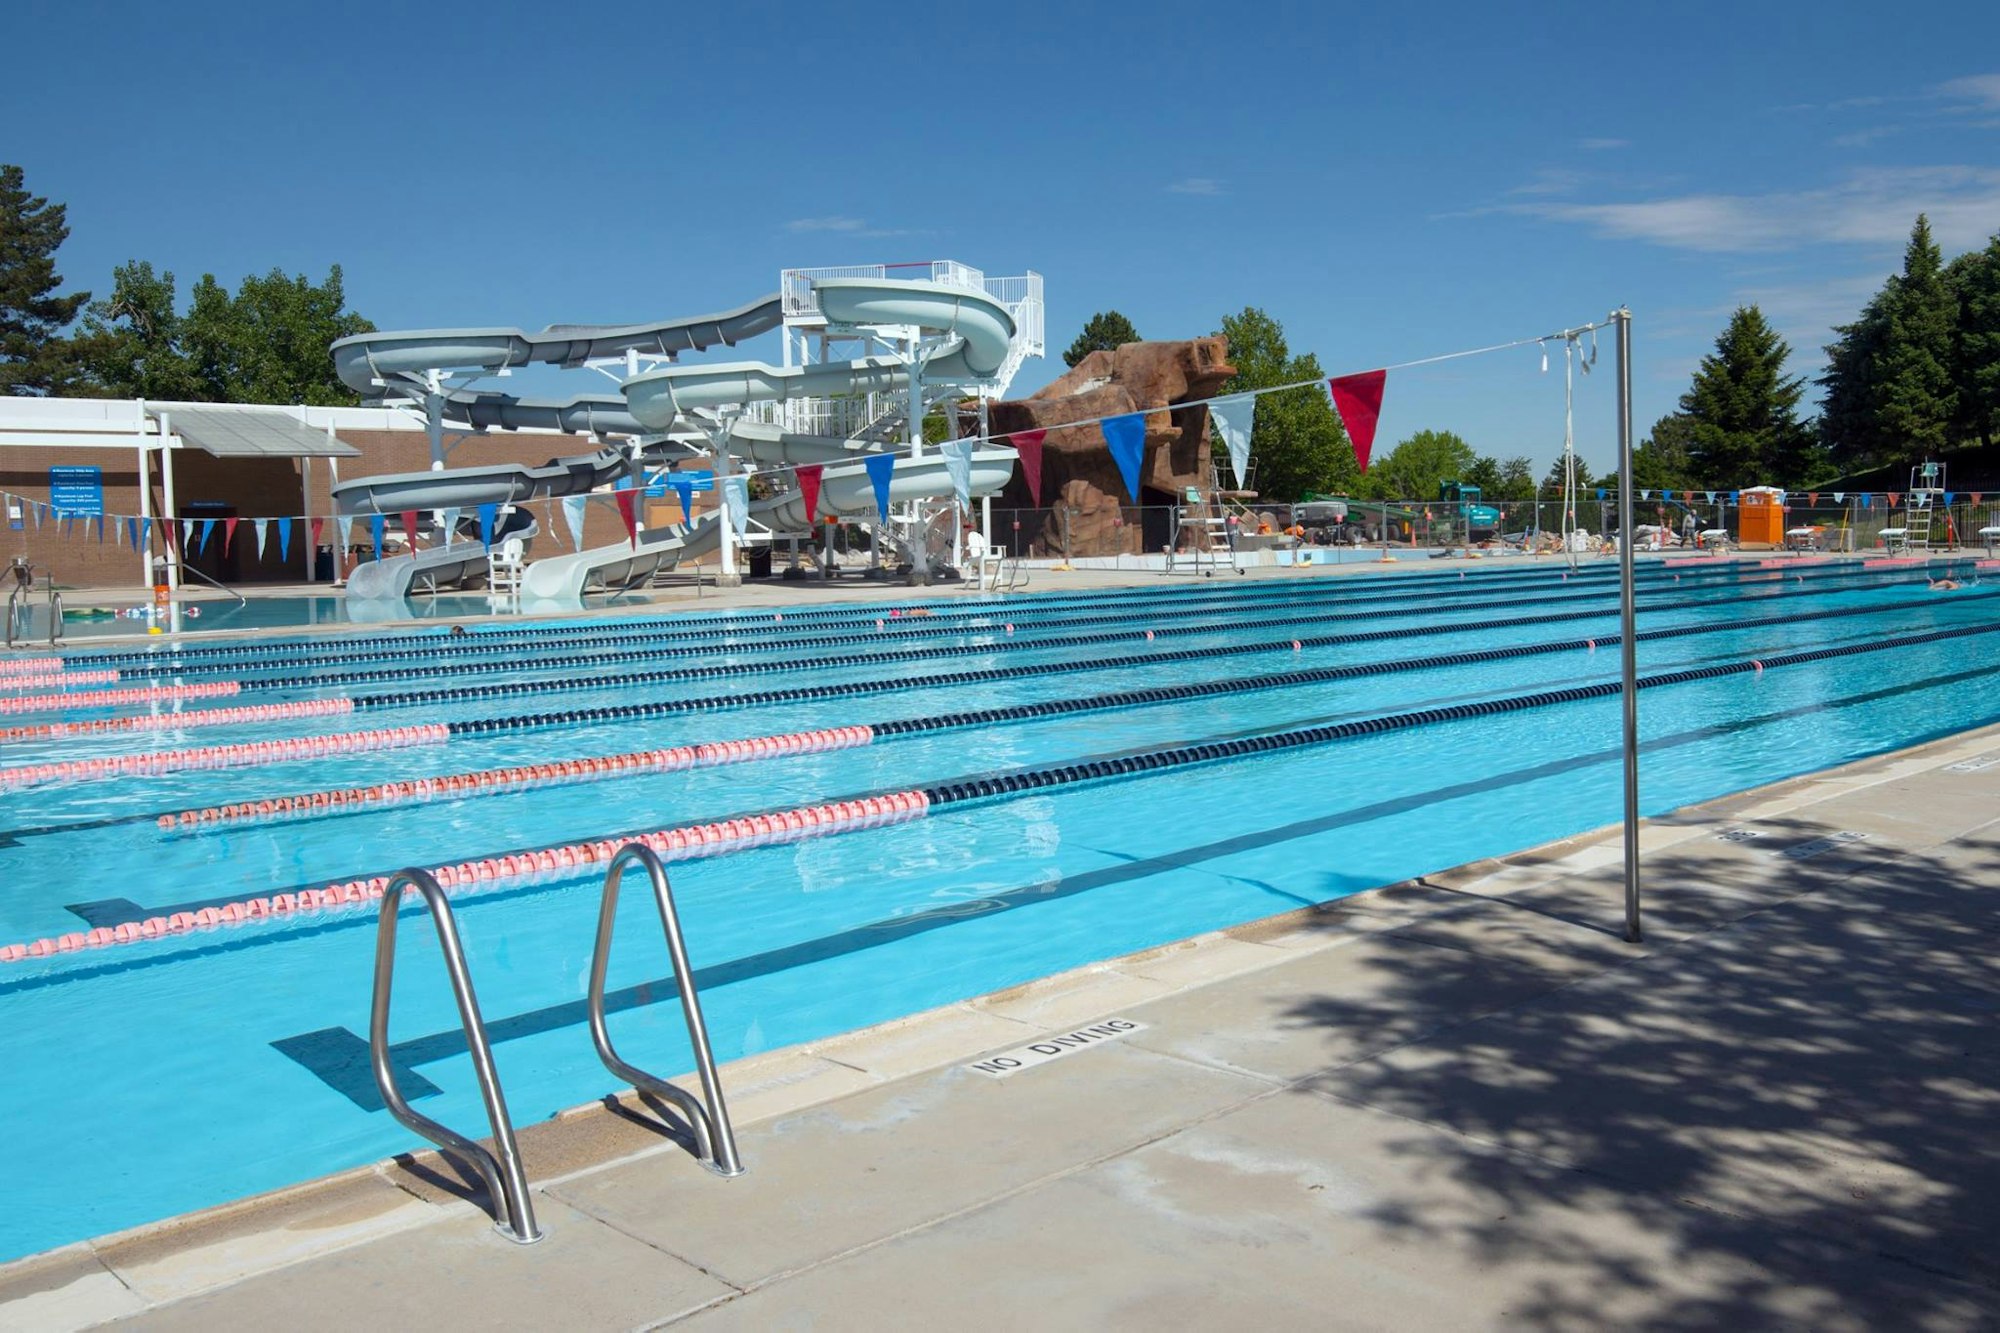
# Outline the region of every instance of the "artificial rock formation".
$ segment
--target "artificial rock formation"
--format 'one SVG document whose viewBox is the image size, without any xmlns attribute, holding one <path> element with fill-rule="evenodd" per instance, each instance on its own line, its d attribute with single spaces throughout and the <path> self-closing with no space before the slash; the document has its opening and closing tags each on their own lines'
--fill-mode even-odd
<svg viewBox="0 0 2000 1333">
<path fill-rule="evenodd" d="M 1166 509 L 1181 504 L 1189 487 L 1207 493 L 1211 482 L 1209 414 L 1205 406 L 1173 406 L 1214 396 L 1233 374 L 1225 337 L 1211 336 L 1183 341 L 1138 342 L 1090 354 L 1066 374 L 1028 398 L 991 404 L 989 419 L 992 436 L 1044 427 L 1049 432 L 1044 443 L 1041 484 L 1042 510 L 1030 517 L 1035 505 L 1019 471 L 995 505 L 1021 511 L 1023 534 L 1033 532 L 1032 554 L 1064 554 L 1064 508 L 1068 508 L 1068 555 L 1103 555 L 1160 549 L 1166 542 Z M 1135 411 L 1148 412 L 1138 505 L 1146 507 L 1143 520 L 1136 519 L 1120 473 L 1094 419 Z M 1064 426 L 1083 419 L 1094 424 Z"/>
</svg>

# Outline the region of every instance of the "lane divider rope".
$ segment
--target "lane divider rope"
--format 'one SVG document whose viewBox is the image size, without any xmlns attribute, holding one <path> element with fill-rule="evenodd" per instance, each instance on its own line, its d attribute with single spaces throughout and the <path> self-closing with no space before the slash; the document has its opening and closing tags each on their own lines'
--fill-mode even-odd
<svg viewBox="0 0 2000 1333">
<path fill-rule="evenodd" d="M 340 715 L 354 712 L 356 701 L 343 697 L 198 710 L 72 722 L 52 723 L 0 729 L 0 742 L 55 739 L 84 735 L 120 732 L 176 730 L 185 728 L 256 723 L 289 718 Z"/>
<path fill-rule="evenodd" d="M 366 752 L 446 743 L 452 736 L 446 724 L 432 723 L 380 729 L 91 758 L 0 768 L 0 788 L 50 781 L 76 780 L 137 775 L 151 776 L 193 770 L 243 767 Z"/>
<path fill-rule="evenodd" d="M 642 841 L 667 860 L 691 859 L 765 845 L 925 818 L 934 807 L 1003 798 L 1030 791 L 1118 779 L 1447 722 L 1521 712 L 1558 704 L 1617 697 L 1623 684 L 1607 682 L 1437 707 L 1263 735 L 1174 747 L 1115 758 L 1005 772 L 924 787 L 683 827 L 534 849 L 428 868 L 446 890 L 548 877 L 609 860 L 627 841 Z M 376 876 L 187 911 L 0 947 L 0 962 L 15 962 L 311 910 L 369 903 L 385 893 L 390 876 Z M 2000 633 L 2000 621 L 1676 670 L 1640 678 L 1636 687 L 1650 689 L 1898 649 Z"/>
<path fill-rule="evenodd" d="M 133 704 L 237 696 L 241 686 L 236 680 L 168 685 L 153 685 L 116 689 L 33 695 L 0 699 L 0 713 L 14 713 L 109 707 Z"/>
</svg>

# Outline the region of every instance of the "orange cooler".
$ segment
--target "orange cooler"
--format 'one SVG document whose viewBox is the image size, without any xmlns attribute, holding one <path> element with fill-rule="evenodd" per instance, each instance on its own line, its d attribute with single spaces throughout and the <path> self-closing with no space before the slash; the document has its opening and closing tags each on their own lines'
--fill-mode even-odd
<svg viewBox="0 0 2000 1333">
<path fill-rule="evenodd" d="M 1740 493 L 1739 542 L 1744 545 L 1759 544 L 1782 547 L 1785 540 L 1784 505 L 1785 492 L 1776 487 L 1758 487 L 1744 490 Z"/>
</svg>

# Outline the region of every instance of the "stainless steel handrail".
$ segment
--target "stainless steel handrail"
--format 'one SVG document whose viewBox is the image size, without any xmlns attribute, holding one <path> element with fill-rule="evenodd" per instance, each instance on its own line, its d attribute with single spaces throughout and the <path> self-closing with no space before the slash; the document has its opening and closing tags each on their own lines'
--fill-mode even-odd
<svg viewBox="0 0 2000 1333">
<path fill-rule="evenodd" d="M 411 868 L 396 873 L 384 891 L 378 926 L 370 1035 L 370 1057 L 376 1085 L 388 1110 L 402 1124 L 443 1148 L 456 1152 L 473 1162 L 484 1182 L 499 1230 L 520 1244 L 540 1240 L 523 1167 L 450 903 L 443 888 L 426 870 Z M 432 914 L 498 1154 L 411 1109 L 396 1085 L 388 1037 L 397 927 L 405 885 L 415 888 Z"/>
<path fill-rule="evenodd" d="M 626 843 L 612 858 L 605 879 L 588 991 L 588 1014 L 593 1043 L 606 1068 L 640 1090 L 650 1092 L 674 1104 L 688 1117 L 703 1164 L 720 1176 L 733 1176 L 743 1173 L 688 960 L 682 929 L 664 866 L 655 853 L 641 842 Z M 663 926 L 672 967 L 707 1105 L 686 1091 L 627 1063 L 614 1050 L 606 1023 L 604 990 L 620 884 L 627 864 L 639 863 L 648 875 Z"/>
<path fill-rule="evenodd" d="M 175 562 L 183 574 L 189 574 L 235 598 L 240 606 L 247 606 L 247 599 L 234 589 L 202 571 L 190 565 L 184 560 L 177 559 Z M 160 559 L 156 558 L 156 564 Z"/>
</svg>

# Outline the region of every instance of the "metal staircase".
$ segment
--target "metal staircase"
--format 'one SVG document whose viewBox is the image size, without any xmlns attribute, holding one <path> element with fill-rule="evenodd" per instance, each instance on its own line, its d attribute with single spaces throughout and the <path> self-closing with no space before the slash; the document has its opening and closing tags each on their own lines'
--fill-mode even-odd
<svg viewBox="0 0 2000 1333">
<path fill-rule="evenodd" d="M 1905 498 L 1904 526 L 1905 530 L 1903 548 L 1912 553 L 1922 553 L 1934 549 L 1933 530 L 1944 495 L 1944 468 L 1942 464 L 1927 461 L 1912 469 L 1910 486 Z"/>
</svg>

